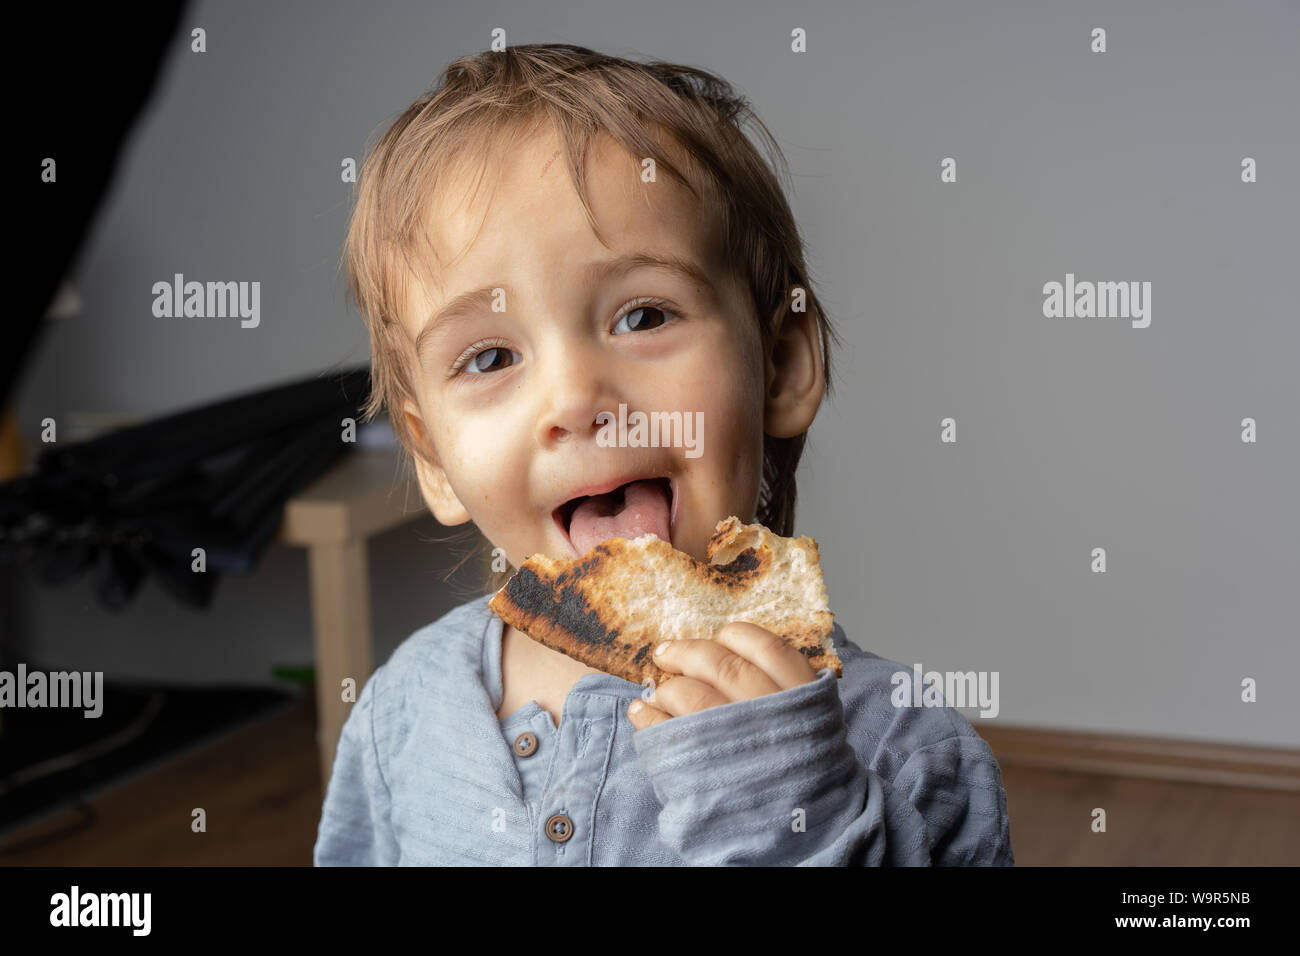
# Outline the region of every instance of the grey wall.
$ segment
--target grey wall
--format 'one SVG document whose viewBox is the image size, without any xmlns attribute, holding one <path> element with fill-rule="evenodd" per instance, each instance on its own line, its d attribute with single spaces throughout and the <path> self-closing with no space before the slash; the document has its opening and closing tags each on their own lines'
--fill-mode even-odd
<svg viewBox="0 0 1300 956">
<path fill-rule="evenodd" d="M 817 420 L 803 468 L 799 530 L 819 540 L 833 609 L 855 643 L 888 658 L 942 670 L 998 670 L 1002 722 L 1295 746 L 1300 702 L 1285 676 L 1295 670 L 1298 515 L 1296 249 L 1300 9 L 1288 2 L 783 4 L 737 3 L 201 4 L 193 9 L 73 280 L 87 308 L 46 335 L 17 402 L 24 427 L 82 409 L 147 416 L 366 358 L 369 346 L 335 268 L 350 209 L 338 168 L 459 54 L 485 49 L 496 26 L 514 43 L 570 41 L 610 52 L 688 62 L 723 74 L 748 94 L 786 152 L 815 278 L 845 338 L 835 398 Z M 52 664 L 182 679 L 265 680 L 270 663 L 311 656 L 304 559 L 287 551 L 271 554 L 257 578 L 228 582 L 210 621 L 177 609 L 155 589 L 122 618 L 98 610 L 81 591 L 32 593 L 27 650 Z M 431 519 L 375 542 L 378 657 L 457 599 L 434 581 L 452 558 L 415 535 L 439 533 Z M 228 320 L 156 320 L 149 287 L 177 272 L 199 279 L 261 280 L 263 319 L 256 330 Z M 1070 272 L 1080 279 L 1151 281 L 1153 314 L 1146 330 L 1117 319 L 1044 319 L 1042 286 Z M 207 28 L 209 53 L 187 52 L 191 25 Z M 1087 51 L 1094 26 L 1108 29 L 1108 53 Z M 1239 441 L 1241 418 L 1258 419 L 1258 444 Z M 1258 160 L 1259 183 L 1239 181 L 1243 156 Z M 957 444 L 939 443 L 939 421 L 957 419 Z M 809 53 L 789 52 L 792 28 L 807 29 Z M 957 183 L 939 183 L 939 161 L 957 159 Z M 1259 701 L 1240 702 L 1242 678 L 1259 680 Z M 1108 572 L 1090 572 L 1092 548 L 1107 548 Z"/>
</svg>

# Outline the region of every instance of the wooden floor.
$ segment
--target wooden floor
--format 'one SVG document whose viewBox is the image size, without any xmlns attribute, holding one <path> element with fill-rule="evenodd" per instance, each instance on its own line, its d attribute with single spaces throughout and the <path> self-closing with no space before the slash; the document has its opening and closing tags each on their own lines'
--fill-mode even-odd
<svg viewBox="0 0 1300 956">
<path fill-rule="evenodd" d="M 311 699 L 91 798 L 79 809 L 59 812 L 24 830 L 0 837 L 0 865 L 310 865 L 321 802 L 313 704 Z M 1003 767 L 1017 865 L 1300 865 L 1300 796 L 1292 792 L 1247 789 Z M 1100 806 L 1107 811 L 1107 832 L 1091 832 L 1092 810 Z M 206 833 L 192 832 L 192 810 L 206 810 Z"/>
</svg>

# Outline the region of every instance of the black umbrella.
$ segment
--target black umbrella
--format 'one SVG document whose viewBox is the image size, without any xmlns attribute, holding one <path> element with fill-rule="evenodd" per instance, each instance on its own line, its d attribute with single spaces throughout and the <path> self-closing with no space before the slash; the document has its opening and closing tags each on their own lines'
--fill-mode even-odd
<svg viewBox="0 0 1300 956">
<path fill-rule="evenodd" d="M 246 573 L 255 567 L 279 526 L 285 501 L 355 446 L 345 439 L 343 419 L 359 420 L 371 385 L 368 367 L 280 386 L 178 413 L 71 445 L 51 447 L 38 457 L 34 472 L 0 485 L 0 560 L 29 562 L 43 584 L 60 585 L 100 564 L 96 594 L 104 605 L 117 610 L 130 602 L 151 570 L 162 587 L 182 602 L 197 607 L 208 607 L 221 572 Z M 196 547 L 205 552 L 206 572 L 193 570 Z"/>
</svg>

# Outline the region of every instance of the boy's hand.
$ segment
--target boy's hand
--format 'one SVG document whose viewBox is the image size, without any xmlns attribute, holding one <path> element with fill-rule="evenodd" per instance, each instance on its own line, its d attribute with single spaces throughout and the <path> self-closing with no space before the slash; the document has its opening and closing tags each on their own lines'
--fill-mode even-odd
<svg viewBox="0 0 1300 956">
<path fill-rule="evenodd" d="M 723 626 L 712 640 L 689 639 L 669 641 L 657 648 L 654 655 L 655 662 L 661 669 L 680 675 L 631 704 L 626 714 L 637 731 L 677 716 L 682 716 L 735 701 L 755 698 L 814 681 L 817 675 L 803 654 L 770 631 L 749 623 L 733 622 Z"/>
</svg>

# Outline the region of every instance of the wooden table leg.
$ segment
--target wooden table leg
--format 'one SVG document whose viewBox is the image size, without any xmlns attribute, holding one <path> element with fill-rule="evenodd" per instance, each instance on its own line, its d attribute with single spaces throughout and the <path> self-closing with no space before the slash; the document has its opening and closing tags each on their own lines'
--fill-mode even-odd
<svg viewBox="0 0 1300 956">
<path fill-rule="evenodd" d="M 323 795 L 329 780 L 341 730 L 353 704 L 342 700 L 342 681 L 349 677 L 355 680 L 357 697 L 373 670 L 373 650 L 367 552 L 367 540 L 350 539 L 341 542 L 312 544 L 308 550 L 313 627 L 314 633 L 318 727 L 317 740 L 320 756 Z"/>
</svg>

